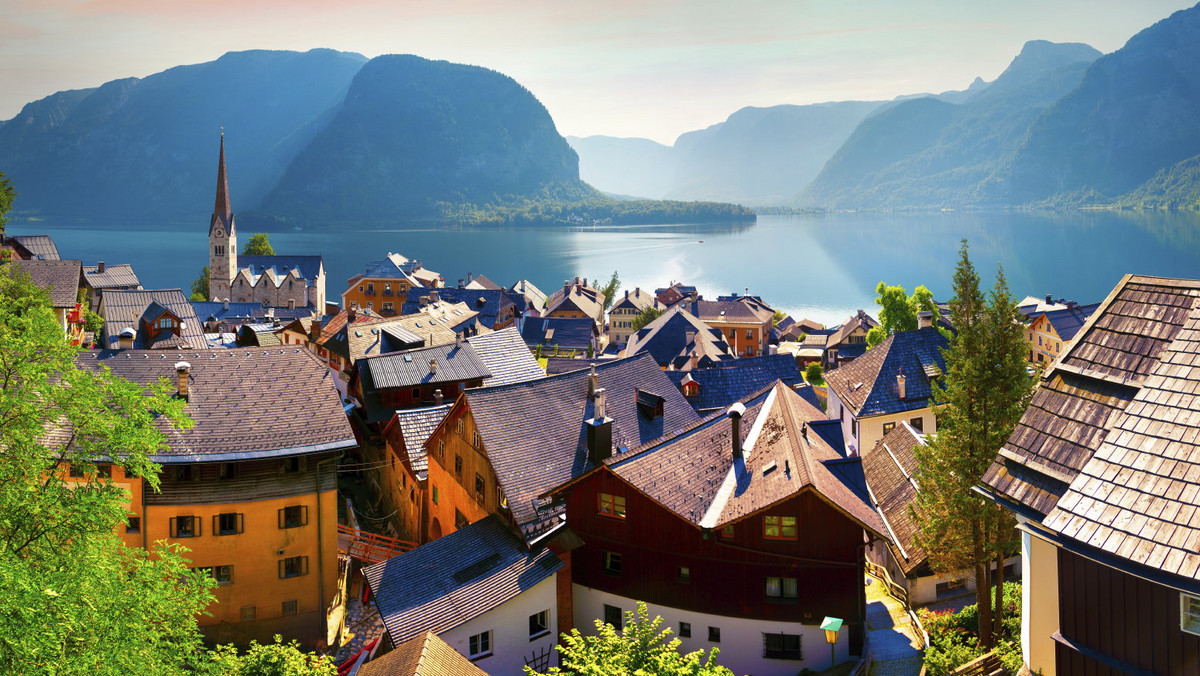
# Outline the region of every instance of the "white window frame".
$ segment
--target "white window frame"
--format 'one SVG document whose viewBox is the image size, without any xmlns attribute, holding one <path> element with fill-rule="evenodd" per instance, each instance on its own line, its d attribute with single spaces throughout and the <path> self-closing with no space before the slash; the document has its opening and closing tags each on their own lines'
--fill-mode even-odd
<svg viewBox="0 0 1200 676">
<path fill-rule="evenodd" d="M 488 630 L 478 634 L 472 635 L 468 638 L 469 659 L 477 659 L 493 655 L 492 646 L 492 630 Z"/>
<path fill-rule="evenodd" d="M 1180 593 L 1180 628 L 1183 632 L 1195 635 L 1200 635 L 1200 597 L 1190 595 L 1185 593 Z M 1189 602 L 1193 602 L 1194 606 L 1189 609 Z"/>
<path fill-rule="evenodd" d="M 531 630 L 536 625 L 542 628 L 538 631 L 534 631 L 529 634 L 529 638 L 531 641 L 542 637 L 550 633 L 550 609 L 545 609 L 529 616 Z"/>
</svg>

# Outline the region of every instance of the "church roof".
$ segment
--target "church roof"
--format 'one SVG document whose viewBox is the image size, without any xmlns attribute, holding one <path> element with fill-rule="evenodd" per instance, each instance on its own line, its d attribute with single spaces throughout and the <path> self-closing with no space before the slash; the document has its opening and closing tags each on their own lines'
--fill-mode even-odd
<svg viewBox="0 0 1200 676">
<path fill-rule="evenodd" d="M 233 217 L 227 178 L 224 150 L 224 136 L 222 131 L 220 142 L 220 148 L 216 192 L 213 216 L 210 225 L 210 236 L 213 228 L 220 222 L 227 228 L 231 226 Z"/>
<path fill-rule="evenodd" d="M 309 285 L 314 284 L 323 271 L 323 256 L 316 255 L 239 255 L 237 259 L 238 271 L 247 270 L 252 283 L 257 285 L 259 277 L 272 271 L 278 280 L 282 280 L 293 270 L 297 271 L 301 279 L 305 280 Z"/>
</svg>

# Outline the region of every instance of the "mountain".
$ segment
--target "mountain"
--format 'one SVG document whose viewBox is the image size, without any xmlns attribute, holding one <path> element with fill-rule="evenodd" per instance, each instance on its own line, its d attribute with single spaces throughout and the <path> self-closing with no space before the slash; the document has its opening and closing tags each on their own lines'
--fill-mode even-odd
<svg viewBox="0 0 1200 676">
<path fill-rule="evenodd" d="M 1052 106 L 1030 129 L 1028 139 L 1013 162 L 1013 200 L 1019 202 L 1051 201 L 1109 202 L 1130 191 L 1146 202 L 1197 193 L 1194 157 L 1200 154 L 1200 125 L 1195 124 L 1200 108 L 1200 5 L 1176 13 L 1133 36 L 1123 48 L 1096 61 L 1077 88 Z"/>
<path fill-rule="evenodd" d="M 15 118 L 0 124 L 0 165 L 18 191 L 17 212 L 47 216 L 120 218 L 125 220 L 195 218 L 212 211 L 217 131 L 224 126 L 235 204 L 238 208 L 257 203 L 272 188 L 287 166 L 327 122 L 344 97 L 350 82 L 366 61 L 362 55 L 325 50 L 304 52 L 252 51 L 230 53 L 208 63 L 176 67 L 147 77 L 117 80 L 93 89 L 60 92 L 25 106 Z"/>
<path fill-rule="evenodd" d="M 439 203 L 485 203 L 538 194 L 567 199 L 595 193 L 579 180 L 577 155 L 557 132 L 549 113 L 529 91 L 507 76 L 487 69 L 405 55 L 386 55 L 371 60 L 357 73 L 337 114 L 290 163 L 279 182 L 263 201 L 261 209 L 278 216 L 325 220 L 374 220 L 437 214 Z"/>
<path fill-rule="evenodd" d="M 800 195 L 800 204 L 832 208 L 932 207 L 1005 204 L 1009 198 L 1009 174 L 1013 159 L 1041 112 L 1077 87 L 1091 63 L 1102 55 L 1088 45 L 1030 41 L 997 79 L 985 87 L 975 86 L 950 98 L 945 96 L 908 99 L 883 107 L 861 123 Z"/>
<path fill-rule="evenodd" d="M 580 178 L 608 193 L 659 198 L 667 194 L 671 189 L 674 170 L 672 148 L 648 139 L 640 138 L 625 138 L 598 135 L 586 137 L 567 136 L 566 140 L 578 154 Z"/>
</svg>

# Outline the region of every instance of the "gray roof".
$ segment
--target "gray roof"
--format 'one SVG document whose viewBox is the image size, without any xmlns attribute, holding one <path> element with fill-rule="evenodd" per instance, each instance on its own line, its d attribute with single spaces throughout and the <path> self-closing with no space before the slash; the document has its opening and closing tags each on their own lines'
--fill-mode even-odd
<svg viewBox="0 0 1200 676">
<path fill-rule="evenodd" d="M 928 328 L 897 332 L 853 361 L 827 373 L 825 379 L 830 389 L 859 417 L 889 414 L 921 409 L 931 405 L 931 380 L 944 372 L 945 364 L 942 350 L 948 347 L 949 341 L 937 328 Z M 904 399 L 899 398 L 897 375 L 904 373 L 906 395 Z"/>
<path fill-rule="evenodd" d="M 475 350 L 478 356 L 493 376 L 486 382 L 490 386 L 506 385 L 545 377 L 545 373 L 526 345 L 515 327 L 509 327 L 496 332 L 470 337 L 467 341 Z"/>
<path fill-rule="evenodd" d="M 83 266 L 83 270 L 85 282 L 94 289 L 113 288 L 140 288 L 140 281 L 129 264 L 120 264 L 112 265 L 106 264 L 104 272 L 99 272 L 99 266 Z"/>
<path fill-rule="evenodd" d="M 434 383 L 465 381 L 487 378 L 492 375 L 474 349 L 468 344 L 460 345 L 453 344 L 422 348 L 368 357 L 359 360 L 360 372 L 364 379 L 364 387 L 379 389 L 413 386 Z M 436 370 L 431 373 L 431 361 L 436 361 Z"/>
<path fill-rule="evenodd" d="M 918 525 L 910 509 L 914 504 L 918 491 L 916 447 L 925 443 L 925 436 L 914 429 L 906 422 L 901 422 L 878 442 L 865 456 L 862 467 L 873 504 L 882 517 L 890 536 L 889 546 L 893 548 L 896 561 L 906 576 L 911 575 L 927 561 L 926 553 L 917 541 Z"/>
<path fill-rule="evenodd" d="M 82 263 L 77 260 L 38 259 L 32 260 L 13 259 L 8 264 L 29 275 L 32 283 L 36 286 L 49 290 L 53 308 L 71 308 L 76 304 L 82 277 Z"/>
<path fill-rule="evenodd" d="M 787 354 L 776 354 L 730 360 L 708 368 L 693 369 L 688 371 L 669 371 L 665 374 L 678 386 L 682 388 L 682 380 L 689 375 L 699 386 L 697 395 L 688 399 L 698 411 L 724 408 L 777 381 L 792 386 L 803 382 L 803 377 L 793 357 Z"/>
<path fill-rule="evenodd" d="M 60 256 L 55 243 L 49 235 L 20 235 L 7 238 L 19 244 L 28 251 L 37 260 L 59 260 Z"/>
<path fill-rule="evenodd" d="M 238 348 L 225 350 L 181 351 L 108 350 L 80 352 L 75 361 L 84 368 L 108 367 L 113 374 L 139 383 L 151 383 L 163 378 L 176 379 L 175 363 L 182 361 L 190 364 L 189 397 L 184 412 L 196 423 L 185 431 L 161 423 L 168 447 L 153 458 L 158 462 L 223 461 L 304 454 L 355 447 L 356 441 L 327 368 L 305 349 L 289 348 Z"/>
<path fill-rule="evenodd" d="M 403 314 L 408 315 L 421 312 L 420 300 L 421 296 L 429 296 L 436 291 L 441 301 L 452 303 L 466 303 L 468 310 L 478 313 L 478 322 L 490 329 L 494 327 L 500 315 L 513 305 L 512 300 L 507 297 L 504 291 L 497 289 L 471 289 L 441 288 L 435 289 L 416 287 L 409 289 L 402 308 Z"/>
<path fill-rule="evenodd" d="M 565 564 L 547 548 L 534 552 L 526 551 L 522 541 L 494 514 L 403 554 L 363 569 L 380 614 L 393 644 L 400 644 L 425 631 L 442 632 L 463 624 L 499 606 L 550 577 Z"/>
<path fill-rule="evenodd" d="M 277 276 L 281 277 L 285 276 L 293 269 L 297 270 L 301 278 L 312 284 L 323 270 L 323 256 L 315 255 L 238 255 L 237 260 L 237 270 L 249 269 L 253 281 L 257 282 L 257 278 L 273 267 Z"/>
<path fill-rule="evenodd" d="M 410 466 L 413 471 L 422 474 L 427 470 L 427 456 L 425 448 L 425 444 L 431 434 L 445 417 L 452 404 L 446 403 L 440 405 L 423 408 L 397 410 L 395 414 L 403 437 Z"/>
<path fill-rule="evenodd" d="M 1064 309 L 1048 311 L 1043 314 L 1053 327 L 1055 331 L 1064 342 L 1072 339 L 1087 320 L 1097 309 L 1100 303 L 1080 306 L 1076 304 Z M 1029 317 L 1036 320 L 1037 314 Z"/>
<path fill-rule="evenodd" d="M 523 343 L 529 347 L 558 348 L 562 350 L 584 350 L 593 345 L 593 341 L 598 335 L 597 323 L 590 318 L 546 317 L 523 319 L 521 327 L 521 338 Z"/>
<path fill-rule="evenodd" d="M 689 368 L 692 355 L 697 356 L 699 365 L 704 366 L 736 358 L 721 330 L 709 327 L 695 316 L 681 309 L 680 305 L 676 305 L 631 336 L 629 343 L 623 352 L 627 355 L 649 353 L 660 366 L 681 369 Z"/>
<path fill-rule="evenodd" d="M 194 349 L 205 349 L 209 346 L 202 333 L 202 324 L 198 319 L 191 304 L 180 289 L 151 290 L 119 290 L 109 289 L 101 292 L 100 313 L 105 321 L 103 346 L 115 349 L 118 345 L 118 335 L 124 328 L 132 328 L 139 331 L 134 343 L 135 348 L 147 347 L 147 336 L 143 336 L 139 320 L 152 303 L 157 303 L 168 309 L 183 322 L 180 337 L 187 347 Z"/>
<path fill-rule="evenodd" d="M 402 279 L 420 285 L 408 275 L 404 268 L 411 261 L 398 253 L 388 253 L 384 259 L 369 262 L 366 267 L 365 272 L 348 280 L 350 284 L 354 284 L 363 279 Z"/>
</svg>

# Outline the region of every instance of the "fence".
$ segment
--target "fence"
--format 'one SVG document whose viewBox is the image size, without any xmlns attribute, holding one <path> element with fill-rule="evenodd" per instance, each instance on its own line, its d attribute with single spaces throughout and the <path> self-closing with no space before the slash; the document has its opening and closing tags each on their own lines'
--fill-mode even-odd
<svg viewBox="0 0 1200 676">
<path fill-rule="evenodd" d="M 902 603 L 911 619 L 919 645 L 917 647 L 922 650 L 929 644 L 929 637 L 910 603 L 908 592 L 905 588 L 894 581 L 886 569 L 870 561 L 865 561 L 867 572 L 884 584 L 889 594 Z"/>
</svg>

